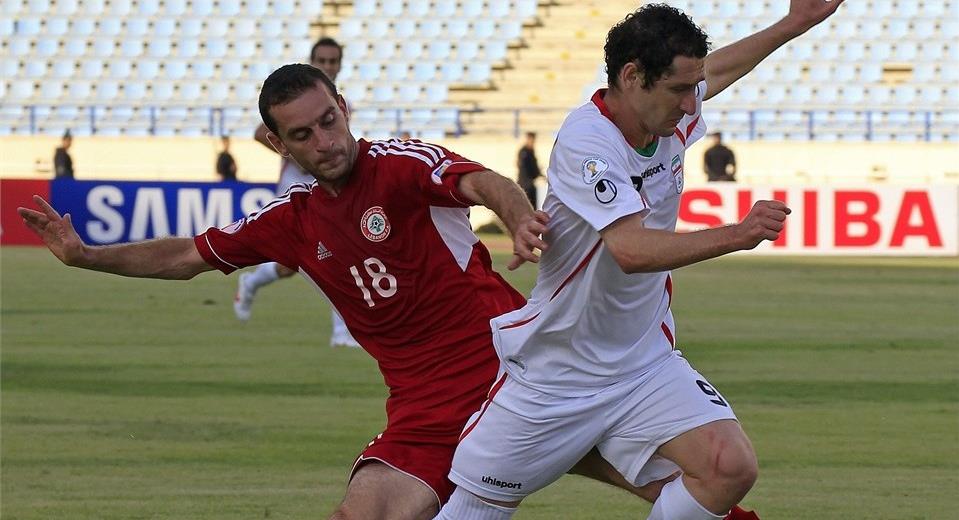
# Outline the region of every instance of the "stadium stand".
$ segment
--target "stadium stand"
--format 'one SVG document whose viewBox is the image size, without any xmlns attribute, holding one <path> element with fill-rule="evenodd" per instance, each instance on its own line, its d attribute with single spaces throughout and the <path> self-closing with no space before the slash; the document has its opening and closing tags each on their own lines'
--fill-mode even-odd
<svg viewBox="0 0 959 520">
<path fill-rule="evenodd" d="M 315 37 L 330 34 L 346 44 L 341 82 L 352 105 L 357 133 L 378 139 L 405 130 L 426 140 L 467 133 L 476 135 L 514 133 L 529 130 L 552 134 L 568 111 L 605 83 L 601 52 L 607 28 L 636 6 L 634 1 L 495 0 L 1 0 L 0 7 L 1 135 L 60 134 L 68 127 L 77 135 L 211 135 L 249 132 L 259 120 L 255 105 L 259 84 L 277 64 L 304 60 Z M 707 118 L 733 140 L 902 141 L 959 141 L 956 111 L 959 103 L 959 3 L 955 0 L 864 0 L 843 5 L 843 14 L 777 53 L 750 76 L 709 103 Z M 768 24 L 781 15 L 782 3 L 744 0 L 678 0 L 671 3 L 692 13 L 720 47 Z M 106 117 L 120 109 L 130 117 Z"/>
</svg>

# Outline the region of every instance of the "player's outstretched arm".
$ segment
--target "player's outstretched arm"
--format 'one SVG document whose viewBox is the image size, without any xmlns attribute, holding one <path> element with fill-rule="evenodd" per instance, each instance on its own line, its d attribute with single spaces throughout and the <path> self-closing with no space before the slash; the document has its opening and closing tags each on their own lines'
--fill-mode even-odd
<svg viewBox="0 0 959 520">
<path fill-rule="evenodd" d="M 707 84 L 707 92 L 704 99 L 708 99 L 720 93 L 751 70 L 770 54 L 784 44 L 804 33 L 833 14 L 844 0 L 790 0 L 789 12 L 786 16 L 767 28 L 708 54 L 705 59 L 705 73 Z"/>
<path fill-rule="evenodd" d="M 69 213 L 62 217 L 41 197 L 35 195 L 33 199 L 40 211 L 21 207 L 17 209 L 26 226 L 39 236 L 52 253 L 66 265 L 92 270 L 133 277 L 172 279 L 189 279 L 200 273 L 214 269 L 203 260 L 191 238 L 168 238 L 110 246 L 87 246 L 81 239 L 74 228 Z"/>
<path fill-rule="evenodd" d="M 490 170 L 486 170 L 461 176 L 457 188 L 475 203 L 485 206 L 494 212 L 503 222 L 513 239 L 513 257 L 507 266 L 508 270 L 514 270 L 526 261 L 538 263 L 539 258 L 535 250 L 545 251 L 547 246 L 540 236 L 546 231 L 548 217 L 546 213 L 534 210 L 523 192 L 516 183 Z"/>
<path fill-rule="evenodd" d="M 786 217 L 792 211 L 780 201 L 757 201 L 749 213 L 739 224 L 689 233 L 680 233 L 645 228 L 640 214 L 634 214 L 618 220 L 600 232 L 605 245 L 624 272 L 628 273 L 665 271 L 681 267 L 736 251 L 753 249 L 764 240 L 773 241 L 779 239 Z"/>
</svg>

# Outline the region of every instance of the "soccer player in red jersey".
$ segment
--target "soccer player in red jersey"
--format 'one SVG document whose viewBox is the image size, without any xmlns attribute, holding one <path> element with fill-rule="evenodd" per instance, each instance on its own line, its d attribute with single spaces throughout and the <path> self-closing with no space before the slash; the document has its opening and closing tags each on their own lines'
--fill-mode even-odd
<svg viewBox="0 0 959 520">
<path fill-rule="evenodd" d="M 491 268 L 490 254 L 469 228 L 468 206 L 480 203 L 494 211 L 510 230 L 515 245 L 510 269 L 526 261 L 539 261 L 534 250 L 547 248 L 539 235 L 545 231 L 546 216 L 533 210 L 517 184 L 442 147 L 415 141 L 357 141 L 349 131 L 347 106 L 328 77 L 312 66 L 300 64 L 280 67 L 264 83 L 258 104 L 272 143 L 281 154 L 293 159 L 314 176 L 317 183 L 297 185 L 258 211 L 222 229 L 212 228 L 193 238 L 168 238 L 102 247 L 86 246 L 73 229 L 69 214 L 62 217 L 40 197 L 34 197 L 39 210 L 18 208 L 24 221 L 65 265 L 133 277 L 187 279 L 216 268 L 225 273 L 272 260 L 299 272 L 340 311 L 359 343 L 376 359 L 391 392 L 386 404 L 388 427 L 368 444 L 354 465 L 346 495 L 332 519 L 430 519 L 453 490 L 447 476 L 458 437 L 468 417 L 481 405 L 500 367 L 491 345 L 490 318 L 524 305 L 524 299 Z"/>
</svg>

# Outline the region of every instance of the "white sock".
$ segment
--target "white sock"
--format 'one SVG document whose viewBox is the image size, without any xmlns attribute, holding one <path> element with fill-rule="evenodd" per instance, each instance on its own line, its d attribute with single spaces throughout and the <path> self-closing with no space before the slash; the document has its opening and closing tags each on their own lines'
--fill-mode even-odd
<svg viewBox="0 0 959 520">
<path fill-rule="evenodd" d="M 725 515 L 715 515 L 706 509 L 690 494 L 685 485 L 681 476 L 663 487 L 659 497 L 655 502 L 647 520 L 722 520 Z"/>
<path fill-rule="evenodd" d="M 461 488 L 457 487 L 448 501 L 433 520 L 509 520 L 516 511 L 516 508 L 510 508 L 487 503 L 471 493 Z"/>
<path fill-rule="evenodd" d="M 254 292 L 264 285 L 267 285 L 275 281 L 279 278 L 277 272 L 277 264 L 274 262 L 270 262 L 259 265 L 250 275 L 246 280 L 249 285 L 249 289 Z"/>
</svg>

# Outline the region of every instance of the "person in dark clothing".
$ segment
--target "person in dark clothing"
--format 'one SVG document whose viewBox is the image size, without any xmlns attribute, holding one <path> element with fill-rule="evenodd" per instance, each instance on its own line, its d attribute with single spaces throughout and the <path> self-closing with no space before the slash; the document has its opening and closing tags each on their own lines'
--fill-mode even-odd
<svg viewBox="0 0 959 520">
<path fill-rule="evenodd" d="M 526 134 L 526 140 L 523 146 L 519 150 L 517 163 L 519 172 L 518 179 L 518 184 L 524 191 L 534 209 L 537 208 L 537 189 L 535 183 L 535 179 L 541 176 L 541 171 L 536 157 L 534 148 L 536 135 L 533 131 Z"/>
<path fill-rule="evenodd" d="M 72 161 L 68 151 L 72 143 L 72 135 L 68 129 L 64 134 L 62 138 L 61 146 L 56 148 L 53 161 L 54 165 L 55 178 L 74 178 L 74 173 Z"/>
<path fill-rule="evenodd" d="M 721 181 L 730 181 L 735 182 L 736 166 L 736 160 L 733 151 L 722 143 L 722 135 L 719 131 L 712 134 L 713 140 L 713 145 L 704 153 L 704 164 L 708 182 Z"/>
<path fill-rule="evenodd" d="M 218 157 L 216 164 L 216 171 L 223 181 L 236 181 L 237 179 L 236 175 L 237 169 L 236 162 L 229 152 L 230 140 L 229 136 L 223 136 L 221 137 L 223 148 Z"/>
</svg>

